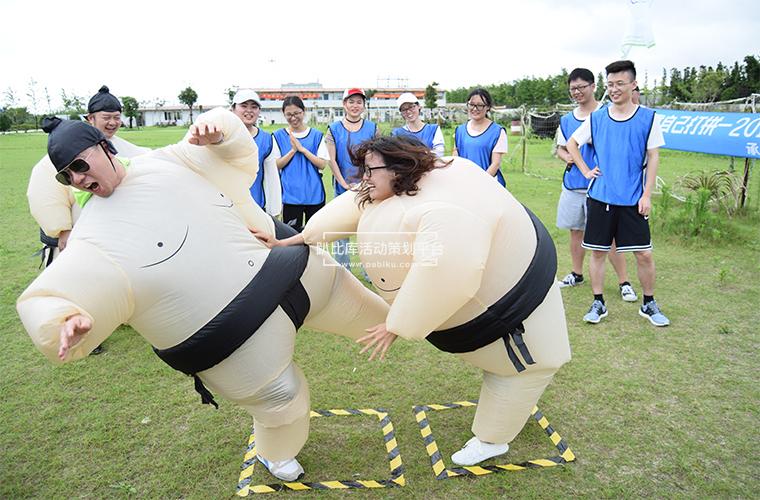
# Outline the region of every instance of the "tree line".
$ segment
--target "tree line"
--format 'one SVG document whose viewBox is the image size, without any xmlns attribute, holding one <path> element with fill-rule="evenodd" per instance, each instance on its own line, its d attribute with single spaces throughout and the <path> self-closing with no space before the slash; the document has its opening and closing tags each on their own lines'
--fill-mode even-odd
<svg viewBox="0 0 760 500">
<path fill-rule="evenodd" d="M 688 102 L 713 102 L 746 97 L 754 93 L 760 93 L 760 59 L 753 55 L 748 55 L 742 60 L 727 66 L 720 62 L 715 67 L 707 66 L 664 69 L 659 82 L 655 79 L 650 86 L 649 75 L 638 75 L 637 79 L 643 95 L 651 97 L 647 102 L 653 105 L 659 105 L 675 101 Z M 512 82 L 459 88 L 447 91 L 447 102 L 464 103 L 470 91 L 477 87 L 486 88 L 492 95 L 495 105 L 515 108 L 523 105 L 537 107 L 550 107 L 556 104 L 568 104 L 572 102 L 567 91 L 567 82 L 568 72 L 564 67 L 559 74 L 543 78 L 531 77 L 519 79 Z M 598 73 L 596 95 L 599 100 L 604 94 L 604 73 Z"/>
<path fill-rule="evenodd" d="M 44 90 L 44 103 L 38 99 L 35 91 L 36 83 L 32 78 L 26 95 L 32 106 L 19 106 L 17 96 L 14 90 L 9 87 L 3 93 L 4 104 L 0 107 L 0 132 L 15 130 L 24 131 L 38 129 L 42 116 L 57 115 L 64 115 L 75 120 L 79 120 L 81 116 L 87 114 L 87 101 L 84 97 L 68 92 L 64 89 L 59 90 L 62 107 L 53 110 L 51 103 L 51 98 L 46 86 Z M 138 115 L 138 109 L 145 101 L 141 102 L 131 96 L 121 96 L 123 121 L 131 129 Z M 178 95 L 178 99 L 190 108 L 191 122 L 193 106 L 197 99 L 197 93 L 189 86 Z M 47 102 L 47 112 L 40 112 L 39 108 Z M 157 99 L 156 102 L 163 106 L 163 100 Z"/>
<path fill-rule="evenodd" d="M 754 93 L 760 93 L 760 58 L 753 55 L 746 55 L 741 62 L 737 61 L 728 66 L 720 62 L 715 66 L 705 66 L 664 69 L 659 80 L 654 79 L 651 86 L 648 75 L 638 75 L 639 85 L 648 105 L 663 105 L 674 101 L 687 102 L 716 102 L 746 97 Z M 490 92 L 496 105 L 514 108 L 524 105 L 532 107 L 549 108 L 557 104 L 572 104 L 567 88 L 568 70 L 563 68 L 560 73 L 546 77 L 528 77 L 505 83 L 462 87 L 447 91 L 446 96 L 448 102 L 464 104 L 470 91 L 477 87 L 484 87 Z M 86 113 L 86 99 L 61 89 L 60 95 L 63 107 L 55 110 L 51 109 L 51 99 L 47 86 L 42 93 L 37 88 L 37 82 L 30 78 L 26 97 L 31 106 L 19 106 L 17 96 L 11 87 L 5 90 L 0 108 L 0 131 L 37 129 L 42 116 L 50 114 L 67 115 L 74 119 Z M 123 113 L 130 127 L 137 116 L 140 102 L 132 96 L 122 96 L 121 100 L 124 108 Z M 189 108 L 192 122 L 192 111 L 198 94 L 189 86 L 178 95 L 179 100 Z M 425 89 L 426 108 L 436 108 L 435 96 L 438 83 L 434 82 Z M 600 100 L 604 93 L 604 74 L 598 73 L 596 96 Z M 235 90 L 231 88 L 226 91 L 231 98 Z M 39 112 L 46 102 L 48 112 Z"/>
</svg>

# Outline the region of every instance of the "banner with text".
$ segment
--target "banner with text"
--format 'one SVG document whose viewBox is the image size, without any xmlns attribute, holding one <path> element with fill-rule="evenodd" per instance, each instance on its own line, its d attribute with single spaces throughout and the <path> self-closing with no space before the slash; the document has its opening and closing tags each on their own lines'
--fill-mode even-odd
<svg viewBox="0 0 760 500">
<path fill-rule="evenodd" d="M 666 144 L 663 148 L 685 151 L 697 152 L 747 158 L 760 158 L 760 113 L 727 113 L 682 111 L 662 109 L 655 109 L 656 113 L 661 125 Z"/>
</svg>

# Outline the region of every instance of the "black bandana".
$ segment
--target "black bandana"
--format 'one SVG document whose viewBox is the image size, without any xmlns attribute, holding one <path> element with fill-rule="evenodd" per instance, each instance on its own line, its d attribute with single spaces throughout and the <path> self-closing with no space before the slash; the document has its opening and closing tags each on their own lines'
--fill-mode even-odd
<svg viewBox="0 0 760 500">
<path fill-rule="evenodd" d="M 109 92 L 109 88 L 107 86 L 103 85 L 95 95 L 88 101 L 88 113 L 91 114 L 99 111 L 114 112 L 122 112 L 122 107 L 120 101 L 113 95 Z"/>
</svg>

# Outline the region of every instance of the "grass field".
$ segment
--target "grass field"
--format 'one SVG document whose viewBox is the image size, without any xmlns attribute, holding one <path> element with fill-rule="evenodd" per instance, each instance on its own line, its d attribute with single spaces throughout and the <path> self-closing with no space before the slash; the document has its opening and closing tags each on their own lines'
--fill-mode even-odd
<svg viewBox="0 0 760 500">
<path fill-rule="evenodd" d="M 740 238 L 710 244 L 654 233 L 658 301 L 673 325 L 657 330 L 636 314 L 637 305 L 620 301 L 611 272 L 605 285 L 610 317 L 594 327 L 580 321 L 592 299 L 589 285 L 563 291 L 574 359 L 559 371 L 538 405 L 575 453 L 578 460 L 567 466 L 435 481 L 412 411 L 412 405 L 476 399 L 481 381 L 477 371 L 425 343 L 395 342 L 386 361 L 369 363 L 346 340 L 307 330 L 297 336 L 296 359 L 309 378 L 314 409 L 383 407 L 390 411 L 406 470 L 407 487 L 361 493 L 373 497 L 451 498 L 455 497 L 755 497 L 760 486 L 757 427 L 759 422 L 758 343 L 760 276 L 760 175 L 751 179 L 749 214 L 732 221 Z M 53 368 L 33 347 L 15 314 L 14 301 L 39 271 L 37 228 L 28 212 L 25 192 L 31 166 L 44 154 L 46 136 L 40 134 L 0 135 L 0 206 L 4 230 L 0 238 L 2 302 L 0 306 L 0 498 L 232 498 L 252 420 L 245 412 L 223 401 L 218 412 L 199 404 L 191 380 L 163 364 L 128 326 L 120 328 L 106 343 L 106 353 L 69 365 Z M 373 417 L 315 418 L 310 439 L 299 457 L 307 472 L 306 481 L 388 478 L 389 473 L 380 432 Z M 568 235 L 554 227 L 561 171 L 549 141 L 532 140 L 528 143 L 526 173 L 522 173 L 516 143 L 502 165 L 511 191 L 545 221 L 558 247 L 560 273 L 569 272 Z M 470 435 L 471 408 L 427 413 L 445 461 Z M 663 151 L 660 175 L 669 184 L 688 171 L 727 169 L 727 158 Z M 513 462 L 556 455 L 550 441 L 535 423 L 529 422 L 506 457 Z M 178 140 L 185 131 L 175 128 L 121 132 L 122 138 L 154 148 Z M 254 482 L 276 482 L 258 466 Z M 629 270 L 638 291 L 633 259 L 629 257 Z"/>
</svg>

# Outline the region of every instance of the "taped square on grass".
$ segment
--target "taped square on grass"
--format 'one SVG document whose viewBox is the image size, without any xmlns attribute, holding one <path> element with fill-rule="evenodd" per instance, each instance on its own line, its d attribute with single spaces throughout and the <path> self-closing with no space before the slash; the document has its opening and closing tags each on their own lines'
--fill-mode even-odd
<svg viewBox="0 0 760 500">
<path fill-rule="evenodd" d="M 575 460 L 575 456 L 566 443 L 553 428 L 543 414 L 539 411 L 538 407 L 534 407 L 531 413 L 532 418 L 540 425 L 560 454 L 552 457 L 532 460 L 514 464 L 453 467 L 448 469 L 445 464 L 432 432 L 427 416 L 426 411 L 439 411 L 460 408 L 477 406 L 477 399 L 446 404 L 437 404 L 414 406 L 413 411 L 429 456 L 434 474 L 438 480 L 461 476 L 478 476 L 490 474 L 496 472 L 524 470 L 528 468 L 550 467 L 567 463 Z"/>
<path fill-rule="evenodd" d="M 311 410 L 310 418 L 345 416 L 376 416 L 382 432 L 391 474 L 388 479 L 376 480 L 339 480 L 315 482 L 291 482 L 251 485 L 254 468 L 258 461 L 256 451 L 254 429 L 250 434 L 239 480 L 236 494 L 243 497 L 253 493 L 268 493 L 280 491 L 295 491 L 341 489 L 371 489 L 376 488 L 399 487 L 405 485 L 404 470 L 397 443 L 394 428 L 387 411 L 383 409 L 334 409 L 330 410 Z"/>
</svg>

